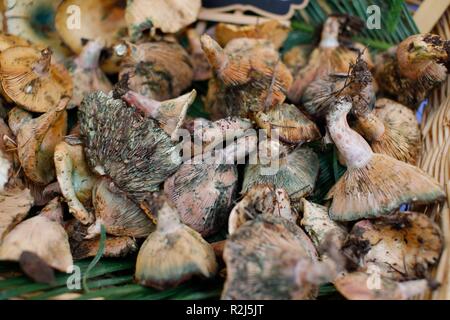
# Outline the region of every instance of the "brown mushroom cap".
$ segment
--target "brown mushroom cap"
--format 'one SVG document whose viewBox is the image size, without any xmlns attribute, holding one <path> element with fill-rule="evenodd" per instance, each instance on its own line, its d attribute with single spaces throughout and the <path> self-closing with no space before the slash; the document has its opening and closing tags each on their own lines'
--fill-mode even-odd
<svg viewBox="0 0 450 320">
<path fill-rule="evenodd" d="M 236 299 L 240 300 L 253 299 L 314 299 L 317 295 L 317 285 L 299 278 L 300 270 L 307 272 L 307 270 L 301 269 L 298 265 L 307 266 L 302 263 L 307 262 L 312 264 L 317 261 L 317 253 L 311 241 L 303 231 L 295 224 L 283 218 L 270 215 L 259 215 L 256 219 L 246 222 L 230 236 L 226 243 L 223 256 L 227 267 L 227 277 L 222 294 L 222 299 Z"/>
<path fill-rule="evenodd" d="M 217 271 L 217 264 L 214 251 L 210 245 L 197 232 L 180 222 L 177 211 L 167 202 L 164 202 L 161 206 L 157 213 L 158 219 L 157 230 L 149 235 L 141 247 L 137 259 L 135 277 L 138 283 L 159 289 L 164 289 L 176 286 L 188 280 L 194 276 L 199 276 L 207 278 L 213 277 Z"/>
<path fill-rule="evenodd" d="M 146 238 L 155 228 L 154 223 L 139 206 L 129 199 L 125 193 L 115 188 L 111 182 L 104 178 L 98 181 L 93 190 L 93 204 L 95 212 L 96 221 L 94 225 L 89 228 L 87 237 L 91 238 L 99 233 L 100 225 L 104 225 L 107 233 L 116 236 L 127 236 L 135 238 Z"/>
<path fill-rule="evenodd" d="M 270 40 L 277 50 L 281 47 L 289 34 L 290 28 L 284 24 L 276 20 L 271 20 L 259 24 L 242 26 L 234 25 L 233 24 L 219 23 L 215 28 L 215 32 L 216 38 L 219 44 L 224 47 L 232 40 L 238 38 L 250 38 Z"/>
<path fill-rule="evenodd" d="M 166 100 L 180 96 L 182 92 L 190 86 L 193 78 L 193 74 L 192 65 L 188 54 L 183 47 L 177 43 L 161 42 L 152 42 L 132 45 L 131 52 L 121 63 L 121 69 L 119 75 L 119 79 L 123 79 L 125 76 L 129 77 L 128 82 L 129 89 L 139 93 L 150 98 L 160 101 Z"/>
<path fill-rule="evenodd" d="M 37 255 L 50 266 L 63 272 L 70 272 L 73 265 L 72 257 L 67 234 L 62 226 L 62 208 L 57 198 L 55 198 L 42 210 L 40 214 L 24 221 L 18 225 L 3 239 L 3 243 L 0 247 L 0 260 L 19 261 L 21 254 L 26 251 L 32 252 Z"/>
<path fill-rule="evenodd" d="M 293 144 L 297 144 L 303 142 L 308 142 L 317 140 L 321 138 L 320 132 L 316 124 L 305 116 L 296 106 L 289 104 L 283 104 L 275 108 L 272 108 L 265 112 L 260 112 L 255 115 L 255 120 L 259 127 L 268 131 L 269 137 L 271 130 L 276 130 L 280 139 L 284 142 Z"/>
<path fill-rule="evenodd" d="M 424 214 L 412 212 L 400 212 L 393 215 L 373 220 L 364 220 L 355 224 L 344 247 L 347 256 L 351 256 L 363 271 L 370 264 L 377 266 L 380 275 L 388 279 L 397 280 L 405 280 L 418 279 L 427 277 L 431 267 L 437 263 L 443 247 L 442 235 L 438 226 L 428 217 Z"/>
<path fill-rule="evenodd" d="M 53 156 L 56 145 L 61 141 L 66 134 L 67 130 L 67 113 L 62 106 L 67 102 L 63 102 L 59 107 L 29 121 L 20 127 L 17 137 L 18 153 L 19 159 L 25 174 L 29 179 L 36 183 L 45 185 L 55 179 L 55 172 Z"/>
<path fill-rule="evenodd" d="M 127 22 L 129 31 L 132 37 L 137 37 L 143 30 L 155 28 L 160 30 L 165 33 L 175 33 L 197 20 L 197 16 L 201 7 L 201 0 L 153 0 L 149 1 L 143 0 L 128 1 L 125 18 Z"/>
<path fill-rule="evenodd" d="M 72 94 L 72 80 L 66 69 L 62 65 L 51 63 L 51 52 L 48 48 L 41 51 L 33 47 L 18 46 L 7 49 L 0 53 L 0 79 L 3 91 L 11 100 L 28 110 L 34 112 L 46 112 L 56 107 L 60 102 L 63 97 L 70 97 Z"/>
<path fill-rule="evenodd" d="M 0 52 L 12 47 L 19 46 L 31 46 L 31 42 L 30 41 L 18 36 L 14 35 L 7 34 L 2 32 L 0 32 Z"/>
<path fill-rule="evenodd" d="M 99 38 L 105 41 L 107 46 L 111 45 L 121 36 L 126 33 L 125 12 L 125 0 L 97 0 L 93 1 L 79 0 L 64 0 L 59 4 L 55 18 L 55 26 L 59 34 L 64 41 L 74 52 L 78 54 L 82 51 L 83 45 L 83 39 L 93 40 Z M 79 12 L 71 10 L 68 10 L 72 8 L 79 8 Z M 73 20 L 74 28 L 68 28 Z M 73 19 L 80 19 L 79 24 Z"/>
<path fill-rule="evenodd" d="M 23 189 L 16 188 L 10 190 L 4 191 L 0 193 L 0 246 L 2 241 L 2 240 L 10 230 L 11 230 L 26 217 L 30 209 L 33 205 L 34 201 L 33 197 L 32 197 L 29 189 Z"/>
</svg>

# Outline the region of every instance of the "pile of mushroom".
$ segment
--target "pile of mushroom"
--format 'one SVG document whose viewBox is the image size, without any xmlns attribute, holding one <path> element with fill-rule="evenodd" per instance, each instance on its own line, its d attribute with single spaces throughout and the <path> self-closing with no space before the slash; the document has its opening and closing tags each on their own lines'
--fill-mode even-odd
<svg viewBox="0 0 450 320">
<path fill-rule="evenodd" d="M 0 85 L 7 112 L 0 121 L 0 260 L 23 261 L 31 252 L 50 268 L 69 273 L 74 260 L 95 256 L 100 246 L 100 234 L 106 230 L 103 257 L 135 257 L 135 282 L 161 290 L 174 287 L 192 278 L 225 278 L 222 299 L 316 299 L 321 284 L 330 283 L 347 299 L 406 299 L 432 288 L 428 280 L 443 248 L 441 231 L 429 215 L 412 211 L 412 204 L 433 204 L 446 198 L 442 186 L 415 165 L 421 148 L 420 129 L 413 110 L 450 72 L 450 42 L 433 35 L 414 35 L 372 61 L 369 50 L 351 40 L 349 32 L 359 32 L 363 25 L 351 17 L 333 15 L 326 20 L 318 48 L 296 47 L 281 57 L 280 50 L 290 29 L 274 20 L 255 26 L 216 25 L 212 32 L 196 21 L 201 1 L 171 0 L 94 1 L 62 0 L 56 7 L 53 1 L 27 0 L 28 9 L 21 5 L 5 12 L 7 30 L 0 34 Z M 346 170 L 320 203 L 314 203 L 320 169 L 320 151 L 333 144 Z M 56 21 L 45 39 L 25 22 L 12 20 L 24 10 L 32 16 L 45 5 Z M 190 107 L 203 99 L 210 118 L 190 117 Z M 77 7 L 83 12 L 79 27 L 72 30 L 67 19 L 73 18 L 68 9 Z M 209 86 L 203 97 L 192 87 L 200 81 Z"/>
</svg>

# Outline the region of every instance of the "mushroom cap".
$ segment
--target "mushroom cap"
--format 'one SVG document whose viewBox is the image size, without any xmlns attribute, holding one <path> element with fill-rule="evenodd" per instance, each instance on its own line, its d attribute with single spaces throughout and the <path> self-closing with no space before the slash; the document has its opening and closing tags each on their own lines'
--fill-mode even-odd
<svg viewBox="0 0 450 320">
<path fill-rule="evenodd" d="M 9 34 L 17 36 L 27 40 L 40 47 L 51 47 L 58 61 L 62 61 L 70 54 L 70 50 L 64 46 L 55 29 L 54 21 L 57 7 L 60 1 L 50 0 L 5 0 L 4 3 L 6 9 L 4 13 L 6 29 Z M 27 46 L 30 44 L 21 44 Z"/>
<path fill-rule="evenodd" d="M 291 222 L 296 223 L 298 216 L 296 212 L 292 210 L 287 192 L 283 189 L 276 189 L 271 185 L 255 185 L 246 193 L 242 200 L 238 202 L 232 210 L 229 217 L 228 224 L 228 230 L 229 234 L 233 234 L 241 225 L 250 220 L 255 219 L 258 215 L 265 214 L 283 217 Z"/>
<path fill-rule="evenodd" d="M 19 46 L 31 46 L 31 42 L 30 41 L 18 36 L 0 32 L 0 52 L 12 47 Z"/>
<path fill-rule="evenodd" d="M 55 146 L 54 159 L 57 179 L 62 193 L 68 205 L 70 212 L 78 219 L 85 224 L 94 222 L 93 216 L 85 207 L 90 206 L 92 197 L 92 190 L 95 183 L 96 179 L 88 168 L 85 158 L 82 145 L 71 145 L 64 141 L 62 141 Z"/>
<path fill-rule="evenodd" d="M 8 113 L 8 125 L 15 137 L 16 135 L 17 137 L 20 127 L 32 119 L 33 119 L 33 114 L 19 107 L 15 106 Z"/>
<path fill-rule="evenodd" d="M 17 188 L 9 190 L 0 193 L 0 246 L 3 238 L 7 235 L 7 233 L 11 230 L 26 217 L 29 211 L 33 205 L 34 201 L 29 189 L 22 189 Z"/>
<path fill-rule="evenodd" d="M 243 193 L 248 192 L 253 185 L 264 184 L 272 185 L 276 188 L 283 188 L 289 195 L 291 201 L 298 201 L 303 197 L 308 195 L 313 191 L 319 170 L 319 163 L 317 155 L 311 149 L 302 147 L 296 149 L 284 157 L 282 157 L 278 160 L 271 161 L 269 164 L 248 164 L 246 167 L 242 190 Z"/>
<path fill-rule="evenodd" d="M 340 249 L 344 243 L 348 233 L 346 229 L 341 225 L 330 219 L 328 212 L 328 208 L 308 201 L 306 199 L 302 199 L 303 211 L 303 217 L 301 221 L 301 224 L 314 243 L 317 249 L 326 244 L 327 238 L 328 240 L 331 234 L 334 240 L 339 242 L 335 245 Z"/>
<path fill-rule="evenodd" d="M 10 232 L 5 237 L 0 247 L 0 260 L 19 261 L 21 254 L 26 251 L 32 252 L 37 255 L 51 267 L 63 272 L 70 272 L 73 262 L 67 234 L 61 224 L 62 220 L 62 207 L 56 198 L 46 206 L 39 215 L 35 216 L 20 223 Z"/>
<path fill-rule="evenodd" d="M 83 39 L 93 40 L 99 38 L 105 41 L 107 46 L 111 45 L 123 35 L 126 33 L 125 11 L 124 6 L 126 0 L 97 0 L 93 1 L 79 0 L 64 0 L 59 4 L 55 18 L 55 25 L 56 29 L 66 45 L 70 47 L 74 52 L 78 54 L 82 51 L 83 45 Z"/>
<path fill-rule="evenodd" d="M 144 30 L 154 28 L 159 29 L 164 33 L 176 33 L 185 27 L 196 21 L 201 7 L 201 0 L 153 0 L 149 1 L 143 0 L 133 0 L 127 4 L 125 19 L 132 37 L 139 35 Z"/>
<path fill-rule="evenodd" d="M 225 225 L 232 204 L 233 196 L 236 190 L 238 177 L 235 165 L 220 165 L 204 163 L 187 163 L 182 164 L 175 174 L 166 180 L 164 187 L 165 194 L 173 201 L 180 215 L 181 221 L 198 232 L 204 237 L 206 237 L 218 232 Z"/>
<path fill-rule="evenodd" d="M 104 178 L 98 181 L 93 190 L 93 204 L 95 211 L 96 221 L 95 225 L 91 227 L 89 231 L 91 236 L 95 235 L 95 232 L 101 224 L 105 226 L 106 232 L 111 235 L 118 236 L 127 236 L 135 238 L 146 238 L 155 228 L 153 221 L 149 218 L 141 208 L 127 197 L 125 193 L 113 187 L 111 182 Z"/>
<path fill-rule="evenodd" d="M 403 204 L 412 202 L 419 203 L 429 203 L 445 199 L 445 193 L 437 181 L 418 168 L 385 155 L 379 154 L 374 154 L 364 167 L 348 169 L 329 192 L 326 198 L 333 200 L 329 212 L 331 219 L 339 221 L 351 221 L 366 218 L 373 218 L 390 214 Z"/>
<path fill-rule="evenodd" d="M 26 176 L 35 183 L 46 185 L 55 179 L 55 172 L 53 156 L 56 145 L 61 141 L 66 134 L 67 130 L 67 112 L 62 108 L 55 108 L 36 118 L 30 120 L 20 127 L 17 137 L 18 153 L 19 160 Z"/>
<path fill-rule="evenodd" d="M 292 48 L 288 50 L 284 53 L 282 58 L 285 65 L 288 67 L 292 74 L 296 74 L 302 68 L 307 65 L 309 56 L 313 48 L 311 45 L 307 44 L 305 45 L 299 45 Z"/>
<path fill-rule="evenodd" d="M 399 212 L 393 215 L 373 220 L 362 220 L 355 224 L 347 240 L 344 251 L 358 263 L 362 271 L 370 265 L 375 265 L 380 275 L 388 279 L 401 281 L 406 280 L 419 279 L 427 277 L 430 268 L 438 262 L 443 246 L 443 238 L 439 228 L 429 217 L 424 214 L 412 212 Z"/>
<path fill-rule="evenodd" d="M 342 294 L 346 299 L 353 300 L 405 300 L 423 293 L 428 289 L 428 285 L 427 280 L 417 280 L 402 282 L 397 282 L 375 275 L 376 276 L 362 272 L 352 272 L 354 273 L 347 274 L 334 281 L 334 285 L 341 295 Z"/>
<path fill-rule="evenodd" d="M 212 78 L 213 75 L 211 67 L 203 50 L 201 46 L 200 36 L 196 29 L 190 28 L 186 32 L 189 43 L 189 48 L 190 56 L 192 61 L 194 74 L 193 81 L 204 81 Z"/>
<path fill-rule="evenodd" d="M 169 203 L 165 202 L 159 210 L 157 230 L 149 235 L 141 247 L 137 259 L 135 277 L 138 283 L 159 289 L 164 289 L 176 286 L 194 276 L 201 276 L 207 278 L 214 276 L 217 271 L 217 264 L 214 251 L 210 245 L 197 232 L 180 222 L 176 211 Z"/>
<path fill-rule="evenodd" d="M 386 154 L 399 160 L 413 164 L 417 162 L 420 153 L 422 142 L 421 137 L 421 133 L 415 113 L 407 107 L 394 101 L 387 99 L 379 99 L 376 103 L 374 112 L 377 117 L 384 122 L 385 132 L 381 139 L 377 140 L 371 141 L 371 147 L 374 152 Z"/>
<path fill-rule="evenodd" d="M 317 295 L 317 285 L 298 280 L 299 263 L 306 261 L 314 262 L 318 260 L 316 251 L 311 241 L 303 231 L 295 224 L 283 218 L 271 215 L 258 215 L 256 219 L 248 221 L 237 229 L 226 242 L 223 256 L 227 269 L 227 276 L 221 299 L 229 300 L 234 299 L 242 300 L 255 299 L 259 300 L 278 299 L 314 299 Z"/>
<path fill-rule="evenodd" d="M 132 46 L 131 53 L 125 57 L 121 64 L 121 69 L 119 73 L 119 80 L 129 75 L 128 84 L 129 89 L 139 93 L 149 98 L 162 101 L 177 97 L 190 86 L 193 78 L 193 73 L 192 66 L 189 55 L 182 46 L 177 43 L 163 42 L 149 42 Z"/>
<path fill-rule="evenodd" d="M 215 35 L 218 42 L 223 48 L 232 40 L 238 38 L 250 38 L 270 40 L 277 50 L 281 47 L 289 34 L 290 28 L 277 20 L 270 20 L 259 24 L 240 26 L 231 24 L 221 23 L 217 24 L 215 28 Z"/>
<path fill-rule="evenodd" d="M 51 51 L 48 48 L 41 51 L 33 47 L 17 46 L 5 50 L 0 53 L 0 79 L 3 91 L 12 101 L 29 111 L 36 112 L 46 112 L 56 107 L 60 102 L 63 97 L 70 97 L 72 94 L 72 81 L 70 76 L 66 69 L 61 65 L 50 62 Z"/>
<path fill-rule="evenodd" d="M 286 143 L 295 144 L 314 141 L 320 139 L 321 135 L 319 129 L 315 123 L 306 117 L 296 106 L 289 104 L 283 104 L 275 108 L 272 108 L 265 112 L 260 112 L 255 115 L 255 120 L 259 127 L 267 130 L 269 135 L 271 130 L 276 130 L 280 140 Z"/>
<path fill-rule="evenodd" d="M 97 92 L 88 95 L 83 101 L 79 109 L 80 132 L 85 141 L 85 154 L 91 169 L 98 174 L 109 176 L 117 187 L 128 194 L 133 200 L 142 201 L 147 194 L 158 190 L 161 183 L 177 170 L 181 162 L 178 152 L 177 145 L 173 143 L 168 135 L 161 129 L 156 121 L 142 116 L 135 108 L 127 106 L 123 100 L 113 98 L 112 93 L 108 94 L 101 92 Z"/>
</svg>

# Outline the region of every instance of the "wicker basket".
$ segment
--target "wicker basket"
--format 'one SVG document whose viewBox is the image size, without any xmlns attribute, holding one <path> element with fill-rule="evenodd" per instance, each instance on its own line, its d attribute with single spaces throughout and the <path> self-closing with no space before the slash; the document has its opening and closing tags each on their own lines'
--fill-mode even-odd
<svg viewBox="0 0 450 320">
<path fill-rule="evenodd" d="M 419 165 L 420 167 L 433 176 L 445 187 L 448 197 L 447 202 L 442 205 L 426 208 L 428 212 L 437 219 L 441 225 L 445 239 L 445 247 L 438 267 L 435 273 L 435 278 L 441 285 L 438 289 L 431 293 L 426 294 L 421 298 L 437 300 L 450 300 L 450 212 L 449 208 L 450 204 L 450 76 L 445 83 L 433 93 L 424 112 L 422 122 L 423 148 Z M 450 39 L 450 6 L 440 19 L 432 31 L 442 36 L 447 39 Z"/>
</svg>

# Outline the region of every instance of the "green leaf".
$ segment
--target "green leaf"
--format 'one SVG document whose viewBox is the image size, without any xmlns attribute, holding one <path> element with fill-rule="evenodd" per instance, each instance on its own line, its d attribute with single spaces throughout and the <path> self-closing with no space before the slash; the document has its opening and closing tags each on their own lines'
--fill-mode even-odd
<svg viewBox="0 0 450 320">
<path fill-rule="evenodd" d="M 104 225 L 102 223 L 101 228 L 101 233 L 100 237 L 99 248 L 97 253 L 95 257 L 89 265 L 83 277 L 83 287 L 86 292 L 90 292 L 87 284 L 87 280 L 89 276 L 90 271 L 95 267 L 101 258 L 103 254 L 105 246 L 106 238 L 106 230 Z"/>
</svg>

